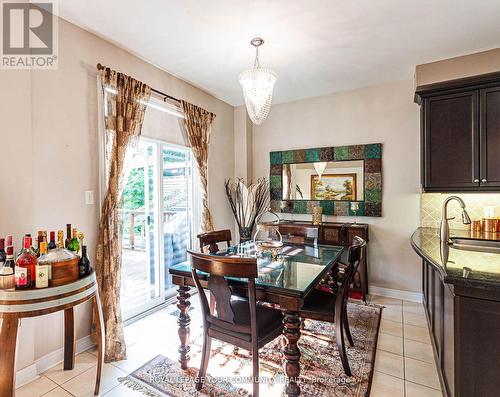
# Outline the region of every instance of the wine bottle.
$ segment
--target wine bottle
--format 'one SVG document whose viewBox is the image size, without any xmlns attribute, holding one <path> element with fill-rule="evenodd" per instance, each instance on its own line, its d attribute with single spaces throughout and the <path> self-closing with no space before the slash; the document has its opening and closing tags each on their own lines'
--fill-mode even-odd
<svg viewBox="0 0 500 397">
<path fill-rule="evenodd" d="M 0 270 L 0 290 L 11 291 L 15 290 L 15 272 L 14 251 L 13 246 L 7 246 L 6 251 L 6 260 L 3 267 Z M 12 244 L 12 237 L 11 237 L 10 241 Z"/>
<path fill-rule="evenodd" d="M 64 234 L 63 230 L 59 230 L 57 234 L 57 248 L 65 248 L 64 243 Z"/>
<path fill-rule="evenodd" d="M 5 243 L 5 239 L 1 238 L 0 239 L 0 270 L 2 269 L 4 265 L 6 260 Z"/>
<path fill-rule="evenodd" d="M 69 245 L 70 245 L 72 239 L 71 230 L 71 224 L 67 224 L 66 227 L 67 228 L 66 233 L 67 236 L 65 242 L 64 248 L 65 248 L 69 249 Z"/>
<path fill-rule="evenodd" d="M 20 254 L 16 261 L 15 272 L 15 280 L 16 288 L 20 289 L 24 289 L 33 287 L 35 283 L 35 270 L 37 259 L 32 248 L 32 241 L 31 237 L 25 236 L 23 240 L 23 249 Z"/>
<path fill-rule="evenodd" d="M 40 255 L 38 259 L 38 262 L 36 266 L 36 277 L 35 283 L 36 288 L 47 288 L 49 284 L 49 270 L 47 254 L 47 243 L 43 241 L 40 244 Z"/>
<path fill-rule="evenodd" d="M 75 227 L 72 231 L 72 238 L 70 243 L 68 247 L 66 248 L 78 255 L 78 253 L 80 249 L 80 245 L 78 239 L 78 232 L 76 228 Z"/>
<path fill-rule="evenodd" d="M 87 256 L 87 246 L 83 245 L 85 246 L 82 246 L 82 254 L 81 258 L 79 262 L 79 273 L 80 277 L 85 277 L 89 275 L 91 271 L 91 267 L 90 262 Z"/>
<path fill-rule="evenodd" d="M 40 247 L 41 241 L 42 243 L 44 238 L 43 233 L 43 231 L 39 230 L 37 234 L 37 247 L 35 251 L 36 252 L 36 256 L 39 257 L 40 255 Z"/>
<path fill-rule="evenodd" d="M 55 239 L 55 231 L 50 231 L 50 241 L 48 245 L 48 249 L 51 250 L 57 248 L 57 247 Z"/>
</svg>

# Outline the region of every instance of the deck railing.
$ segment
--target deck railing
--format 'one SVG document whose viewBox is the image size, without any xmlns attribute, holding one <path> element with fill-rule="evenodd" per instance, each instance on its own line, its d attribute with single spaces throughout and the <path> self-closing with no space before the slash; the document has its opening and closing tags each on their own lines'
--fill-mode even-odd
<svg viewBox="0 0 500 397">
<path fill-rule="evenodd" d="M 142 210 L 130 210 L 124 209 L 123 212 L 124 237 L 123 248 L 134 250 L 146 250 L 146 237 L 147 233 L 146 226 L 150 224 L 153 220 L 153 212 Z M 182 210 L 171 210 L 167 211 L 163 211 L 163 223 L 169 223 L 174 216 Z M 139 232 L 136 234 L 136 224 L 139 228 Z"/>
</svg>

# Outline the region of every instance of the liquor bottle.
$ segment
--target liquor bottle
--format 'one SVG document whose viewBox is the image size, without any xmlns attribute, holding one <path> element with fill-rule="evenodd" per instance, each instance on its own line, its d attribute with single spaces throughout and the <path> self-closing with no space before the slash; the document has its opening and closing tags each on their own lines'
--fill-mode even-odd
<svg viewBox="0 0 500 397">
<path fill-rule="evenodd" d="M 13 236 L 11 235 L 7 235 L 5 239 L 5 247 L 8 247 L 13 246 Z"/>
<path fill-rule="evenodd" d="M 13 246 L 7 246 L 6 251 L 6 260 L 3 267 L 0 270 L 0 290 L 11 291 L 15 290 L 15 272 L 14 251 Z M 12 242 L 12 238 L 10 241 Z"/>
<path fill-rule="evenodd" d="M 61 230 L 59 230 L 57 234 L 57 248 L 65 248 L 64 241 L 64 232 Z"/>
<path fill-rule="evenodd" d="M 57 248 L 57 247 L 55 239 L 55 231 L 50 231 L 50 241 L 48 245 L 48 249 L 51 250 Z"/>
<path fill-rule="evenodd" d="M 41 241 L 42 243 L 44 238 L 43 234 L 43 231 L 39 230 L 37 236 L 37 247 L 35 251 L 36 252 L 36 256 L 39 257 L 40 255 L 40 247 Z"/>
<path fill-rule="evenodd" d="M 16 261 L 15 272 L 15 281 L 17 289 L 24 289 L 33 287 L 35 283 L 35 269 L 37 261 L 36 255 L 35 255 L 31 246 L 32 242 L 31 237 L 25 236 L 23 240 L 23 249 L 20 254 Z"/>
<path fill-rule="evenodd" d="M 0 269 L 4 266 L 6 259 L 5 244 L 5 240 L 6 239 L 0 238 Z"/>
<path fill-rule="evenodd" d="M 83 245 L 85 246 L 82 246 L 82 254 L 81 258 L 79 262 L 79 273 L 80 277 L 85 277 L 89 275 L 91 271 L 91 267 L 90 262 L 87 256 L 87 246 Z"/>
<path fill-rule="evenodd" d="M 72 238 L 70 243 L 68 247 L 66 248 L 68 249 L 76 254 L 78 254 L 80 247 L 80 245 L 78 239 L 78 232 L 76 228 L 75 227 L 72 231 Z"/>
<path fill-rule="evenodd" d="M 66 248 L 68 249 L 72 239 L 71 230 L 71 224 L 67 224 L 66 226 L 67 228 L 66 233 L 67 231 L 67 236 L 65 242 L 64 248 Z"/>
<path fill-rule="evenodd" d="M 43 241 L 40 244 L 40 255 L 38 259 L 38 262 L 36 266 L 36 272 L 35 283 L 36 288 L 47 288 L 49 285 L 49 260 L 47 256 L 47 243 Z"/>
</svg>

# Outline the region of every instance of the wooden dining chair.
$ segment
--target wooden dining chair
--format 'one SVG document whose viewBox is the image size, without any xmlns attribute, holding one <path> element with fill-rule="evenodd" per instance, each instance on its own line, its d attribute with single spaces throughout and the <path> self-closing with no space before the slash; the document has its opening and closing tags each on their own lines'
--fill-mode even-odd
<svg viewBox="0 0 500 397">
<path fill-rule="evenodd" d="M 200 234 L 196 235 L 199 240 L 200 249 L 203 254 L 204 248 L 208 246 L 208 252 L 212 253 L 216 253 L 219 249 L 218 243 L 226 242 L 228 248 L 231 244 L 231 239 L 232 241 L 231 232 L 228 228 L 223 230 L 219 230 Z"/>
<path fill-rule="evenodd" d="M 208 246 L 208 253 L 215 253 L 219 251 L 218 243 L 225 242 L 227 247 L 230 247 L 232 238 L 231 235 L 231 231 L 228 229 L 222 229 L 224 230 L 219 230 L 200 234 L 196 235 L 199 240 L 200 252 L 203 253 L 205 252 L 204 248 Z M 215 300 L 213 296 L 214 295 L 210 295 L 210 312 L 213 313 L 215 308 Z"/>
<path fill-rule="evenodd" d="M 201 363 L 196 386 L 197 391 L 202 388 L 210 356 L 211 342 L 212 338 L 228 343 L 247 350 L 251 352 L 253 365 L 253 397 L 259 397 L 259 359 L 258 350 L 283 333 L 283 315 L 280 311 L 256 304 L 256 296 L 255 279 L 258 274 L 256 258 L 236 258 L 208 255 L 187 250 L 191 257 L 192 271 L 192 276 L 199 293 L 202 311 L 204 328 L 204 338 Z M 225 277 L 234 277 L 248 280 L 247 286 L 242 287 L 248 297 L 235 296 Z M 196 271 L 201 271 L 208 275 L 207 287 L 216 299 L 216 315 L 209 310 L 206 296 L 203 292 L 202 282 L 206 279 Z"/>
<path fill-rule="evenodd" d="M 344 332 L 351 346 L 355 345 L 349 327 L 347 312 L 347 304 L 350 286 L 355 273 L 357 271 L 366 242 L 362 238 L 355 236 L 348 252 L 348 262 L 344 267 L 340 267 L 333 273 L 334 283 L 331 291 L 327 291 L 316 289 L 305 299 L 304 304 L 299 314 L 302 319 L 309 319 L 334 323 L 335 329 L 336 342 L 343 367 L 345 372 L 348 376 L 352 375 L 348 361 L 345 347 Z"/>
</svg>

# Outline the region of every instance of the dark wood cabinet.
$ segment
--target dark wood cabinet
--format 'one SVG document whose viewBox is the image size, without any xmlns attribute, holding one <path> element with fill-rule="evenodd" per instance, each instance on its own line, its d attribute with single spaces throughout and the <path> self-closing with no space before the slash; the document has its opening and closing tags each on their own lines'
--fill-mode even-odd
<svg viewBox="0 0 500 397">
<path fill-rule="evenodd" d="M 351 244 L 355 236 L 358 236 L 369 242 L 368 224 L 348 223 L 324 222 L 322 225 L 316 226 L 309 222 L 293 222 L 281 221 L 279 228 L 280 232 L 283 236 L 284 240 L 294 243 L 301 244 L 313 244 L 315 239 L 318 244 L 327 245 L 339 245 L 347 247 Z M 368 292 L 368 271 L 367 248 L 365 248 L 358 270 L 354 278 L 354 284 L 351 290 L 362 293 L 362 298 L 365 302 Z M 346 252 L 342 257 L 342 261 L 347 261 Z"/>
<path fill-rule="evenodd" d="M 444 395 L 458 397 L 495 396 L 500 395 L 500 374 L 498 370 L 498 357 L 500 357 L 500 345 L 497 340 L 500 333 L 500 297 L 498 293 L 485 291 L 463 286 L 458 287 L 444 282 L 442 273 L 431 263 L 423 259 L 423 287 L 424 305 L 428 322 L 435 358 L 437 363 Z"/>
<path fill-rule="evenodd" d="M 480 90 L 480 109 L 481 115 L 480 119 L 481 123 L 480 128 L 480 185 L 487 187 L 495 187 L 500 188 L 500 157 L 499 153 L 500 145 L 500 87 L 497 87 Z"/>
<path fill-rule="evenodd" d="M 421 166 L 422 186 L 424 191 L 435 192 L 474 191 L 500 191 L 500 156 L 495 152 L 500 145 L 500 73 L 464 79 L 417 88 L 416 100 L 421 106 Z"/>
</svg>

